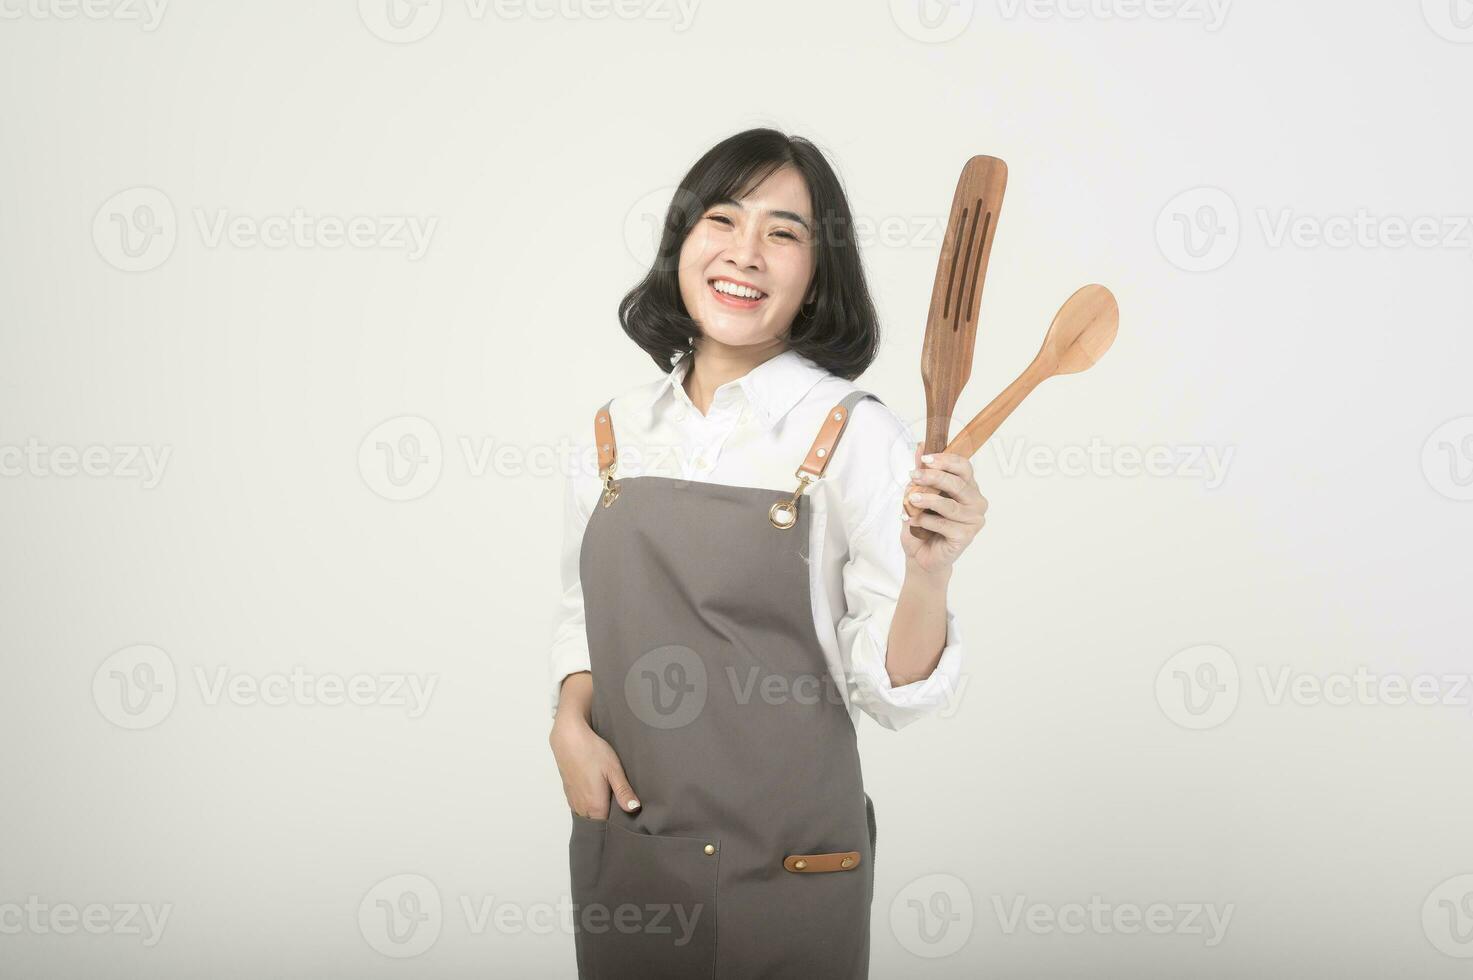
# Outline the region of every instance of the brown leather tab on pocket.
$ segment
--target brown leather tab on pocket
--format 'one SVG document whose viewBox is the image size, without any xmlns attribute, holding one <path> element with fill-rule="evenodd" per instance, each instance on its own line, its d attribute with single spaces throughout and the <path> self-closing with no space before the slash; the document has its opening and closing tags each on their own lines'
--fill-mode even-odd
<svg viewBox="0 0 1473 980">
<path fill-rule="evenodd" d="M 844 851 L 815 854 L 802 854 L 788 855 L 783 862 L 785 869 L 797 873 L 843 871 L 852 870 L 860 865 L 860 853 L 856 851 Z"/>
</svg>

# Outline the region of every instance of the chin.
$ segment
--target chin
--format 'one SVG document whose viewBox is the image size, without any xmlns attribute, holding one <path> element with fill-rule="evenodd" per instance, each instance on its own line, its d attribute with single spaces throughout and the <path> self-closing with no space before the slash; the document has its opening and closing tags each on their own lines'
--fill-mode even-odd
<svg viewBox="0 0 1473 980">
<path fill-rule="evenodd" d="M 777 334 L 768 330 L 735 328 L 718 322 L 709 327 L 703 327 L 703 335 L 710 340 L 731 347 L 755 346 L 769 344 L 777 338 Z"/>
</svg>

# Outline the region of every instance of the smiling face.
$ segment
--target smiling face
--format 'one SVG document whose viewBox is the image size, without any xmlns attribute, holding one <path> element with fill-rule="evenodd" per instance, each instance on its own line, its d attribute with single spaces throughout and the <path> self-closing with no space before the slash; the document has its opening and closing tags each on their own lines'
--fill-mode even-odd
<svg viewBox="0 0 1473 980">
<path fill-rule="evenodd" d="M 705 340 L 732 347 L 763 346 L 785 336 L 808 294 L 816 264 L 814 222 L 807 184 L 795 167 L 783 166 L 738 201 L 719 201 L 707 208 L 688 234 L 679 254 L 679 286 L 687 312 L 701 327 Z"/>
</svg>

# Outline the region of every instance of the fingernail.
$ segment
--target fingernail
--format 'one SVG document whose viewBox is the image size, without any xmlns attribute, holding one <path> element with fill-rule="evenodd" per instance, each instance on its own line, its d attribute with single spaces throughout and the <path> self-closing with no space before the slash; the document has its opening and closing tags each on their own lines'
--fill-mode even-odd
<svg viewBox="0 0 1473 980">
<path fill-rule="evenodd" d="M 913 502 L 917 503 L 921 502 L 923 498 L 920 493 L 913 493 L 909 495 L 909 500 Z"/>
<path fill-rule="evenodd" d="M 628 805 L 629 809 L 637 809 L 640 805 L 639 801 L 636 799 L 629 801 Z"/>
<path fill-rule="evenodd" d="M 934 461 L 934 456 L 931 454 L 926 454 L 921 457 L 923 462 L 930 463 Z"/>
</svg>

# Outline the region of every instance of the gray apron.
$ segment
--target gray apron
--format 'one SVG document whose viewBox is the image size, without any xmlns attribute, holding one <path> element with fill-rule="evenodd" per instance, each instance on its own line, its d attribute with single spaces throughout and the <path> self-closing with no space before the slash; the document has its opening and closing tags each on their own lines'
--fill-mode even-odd
<svg viewBox="0 0 1473 980">
<path fill-rule="evenodd" d="M 579 557 L 593 685 L 592 728 L 614 748 L 642 806 L 630 814 L 610 795 L 608 820 L 593 820 L 573 813 L 569 850 L 579 980 L 756 980 L 853 980 L 868 977 L 875 827 L 873 805 L 863 787 L 855 730 L 844 700 L 844 684 L 831 678 L 814 627 L 809 581 L 810 507 L 800 506 L 803 490 L 822 474 L 855 402 L 872 394 L 855 390 L 831 410 L 799 472 L 796 492 L 651 476 L 613 480 L 616 452 L 607 403 L 595 416 L 604 490 L 588 521 Z"/>
</svg>

